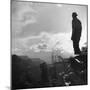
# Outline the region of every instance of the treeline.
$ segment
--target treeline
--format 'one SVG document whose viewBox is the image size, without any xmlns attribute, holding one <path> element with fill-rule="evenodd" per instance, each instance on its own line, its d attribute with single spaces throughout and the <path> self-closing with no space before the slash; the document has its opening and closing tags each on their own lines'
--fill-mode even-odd
<svg viewBox="0 0 90 90">
<path fill-rule="evenodd" d="M 33 60 L 27 57 L 22 56 L 12 55 L 12 89 L 20 89 L 31 88 L 35 88 L 44 87 L 49 85 L 48 82 L 49 82 L 48 77 L 47 65 L 44 61 L 40 62 L 40 60 L 37 60 L 35 64 L 35 60 L 33 63 Z"/>
</svg>

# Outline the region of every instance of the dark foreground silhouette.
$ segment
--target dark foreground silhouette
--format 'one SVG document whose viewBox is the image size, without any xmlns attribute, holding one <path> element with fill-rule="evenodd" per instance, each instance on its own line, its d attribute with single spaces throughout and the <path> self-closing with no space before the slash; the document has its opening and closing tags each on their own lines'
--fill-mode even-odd
<svg viewBox="0 0 90 90">
<path fill-rule="evenodd" d="M 43 61 L 37 58 L 35 58 L 31 59 L 25 56 L 22 56 L 12 55 L 12 89 L 17 89 L 32 88 L 38 88 L 43 86 L 47 86 L 49 85 L 48 82 L 49 82 L 48 79 L 47 64 Z"/>
<path fill-rule="evenodd" d="M 51 64 L 46 64 L 43 60 L 36 58 L 29 58 L 26 56 L 22 56 L 12 55 L 12 80 L 11 85 L 12 83 L 12 89 L 22 89 L 33 88 L 50 87 L 56 87 L 65 86 L 82 85 L 87 85 L 87 50 L 86 52 L 84 51 L 85 52 L 77 56 L 66 59 L 64 59 L 60 62 L 57 62 L 53 64 L 55 65 Z"/>
</svg>

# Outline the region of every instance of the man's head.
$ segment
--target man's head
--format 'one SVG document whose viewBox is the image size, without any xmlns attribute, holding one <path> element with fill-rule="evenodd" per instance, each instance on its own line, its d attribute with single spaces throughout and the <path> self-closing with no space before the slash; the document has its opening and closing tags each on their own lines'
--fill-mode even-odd
<svg viewBox="0 0 90 90">
<path fill-rule="evenodd" d="M 75 12 L 73 12 L 72 15 L 73 18 L 76 18 L 77 17 L 77 13 Z"/>
</svg>

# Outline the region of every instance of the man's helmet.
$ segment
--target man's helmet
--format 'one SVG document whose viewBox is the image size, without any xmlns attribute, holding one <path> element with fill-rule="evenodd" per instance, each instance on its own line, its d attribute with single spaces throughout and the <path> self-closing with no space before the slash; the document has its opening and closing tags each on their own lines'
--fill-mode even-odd
<svg viewBox="0 0 90 90">
<path fill-rule="evenodd" d="M 72 17 L 76 17 L 77 15 L 76 11 L 75 13 L 74 11 L 72 14 Z"/>
</svg>

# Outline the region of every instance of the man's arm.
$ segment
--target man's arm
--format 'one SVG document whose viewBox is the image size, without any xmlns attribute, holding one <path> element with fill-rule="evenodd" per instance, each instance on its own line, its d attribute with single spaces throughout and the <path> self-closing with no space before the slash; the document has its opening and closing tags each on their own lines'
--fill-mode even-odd
<svg viewBox="0 0 90 90">
<path fill-rule="evenodd" d="M 73 40 L 73 38 L 75 30 L 75 26 L 72 20 L 72 35 L 71 40 Z"/>
</svg>

